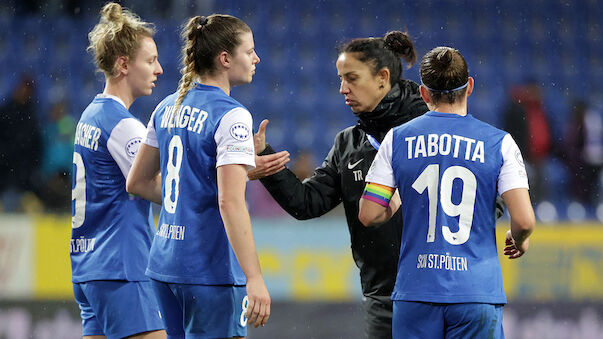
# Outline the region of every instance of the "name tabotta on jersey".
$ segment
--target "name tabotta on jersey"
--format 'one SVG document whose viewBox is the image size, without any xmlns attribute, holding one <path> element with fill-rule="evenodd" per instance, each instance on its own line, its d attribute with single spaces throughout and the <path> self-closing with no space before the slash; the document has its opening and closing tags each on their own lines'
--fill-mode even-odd
<svg viewBox="0 0 603 339">
<path fill-rule="evenodd" d="M 445 156 L 451 153 L 454 158 L 464 157 L 465 160 L 476 161 L 484 164 L 484 141 L 474 139 L 457 135 L 444 134 L 440 135 L 436 134 L 428 134 L 427 136 L 423 135 L 414 136 L 405 138 L 407 145 L 407 159 L 423 157 L 422 158 L 435 156 L 439 154 Z"/>
<path fill-rule="evenodd" d="M 468 271 L 467 258 L 463 257 L 451 256 L 448 252 L 444 255 L 440 254 L 428 253 L 430 254 L 419 254 L 417 262 L 417 268 L 424 269 L 443 269 L 453 271 Z"/>
</svg>

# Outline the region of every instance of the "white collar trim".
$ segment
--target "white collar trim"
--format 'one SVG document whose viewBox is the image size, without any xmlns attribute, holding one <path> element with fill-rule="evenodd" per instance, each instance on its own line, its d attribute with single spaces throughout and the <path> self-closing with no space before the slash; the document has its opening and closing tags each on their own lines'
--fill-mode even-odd
<svg viewBox="0 0 603 339">
<path fill-rule="evenodd" d="M 127 109 L 125 103 L 119 97 L 109 94 L 99 93 L 101 94 L 97 94 L 96 98 L 109 98 L 114 100 L 121 104 L 123 107 Z"/>
</svg>

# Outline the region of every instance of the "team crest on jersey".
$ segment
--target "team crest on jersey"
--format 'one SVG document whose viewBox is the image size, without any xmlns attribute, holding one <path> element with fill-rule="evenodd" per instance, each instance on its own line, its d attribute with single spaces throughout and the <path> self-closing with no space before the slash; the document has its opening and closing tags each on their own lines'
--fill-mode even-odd
<svg viewBox="0 0 603 339">
<path fill-rule="evenodd" d="M 140 137 L 136 137 L 131 139 L 127 142 L 127 143 L 125 147 L 126 154 L 130 157 L 135 157 L 139 149 L 142 142 L 142 138 Z"/>
<path fill-rule="evenodd" d="M 230 129 L 230 133 L 233 138 L 237 140 L 242 141 L 248 140 L 251 134 L 250 129 L 248 126 L 243 123 L 238 122 L 234 124 L 233 124 Z"/>
</svg>

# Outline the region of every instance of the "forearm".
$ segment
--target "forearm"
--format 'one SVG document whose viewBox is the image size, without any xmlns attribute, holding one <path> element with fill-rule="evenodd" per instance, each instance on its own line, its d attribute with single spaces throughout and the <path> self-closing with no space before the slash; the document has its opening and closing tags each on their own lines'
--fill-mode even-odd
<svg viewBox="0 0 603 339">
<path fill-rule="evenodd" d="M 520 225 L 515 221 L 511 218 L 511 233 L 513 238 L 515 242 L 518 247 L 521 247 L 525 240 L 529 238 L 529 237 L 533 231 L 532 227 L 527 229 Z"/>
<path fill-rule="evenodd" d="M 159 164 L 159 160 L 160 158 L 158 149 L 147 145 L 143 144 L 139 150 L 130 170 L 126 182 L 126 189 L 129 193 L 137 195 L 147 200 L 160 204 L 162 203 L 161 182 L 161 174 Z"/>
<path fill-rule="evenodd" d="M 290 170 L 285 168 L 277 173 L 260 179 L 260 181 L 279 205 L 292 216 L 299 220 L 305 220 L 321 216 L 336 207 L 341 201 L 341 195 L 339 185 L 339 178 L 335 170 L 331 167 L 324 164 L 316 169 L 313 176 L 303 182 L 299 180 L 295 174 Z M 274 152 L 268 144 L 262 155 Z"/>
<path fill-rule="evenodd" d="M 248 280 L 256 277 L 261 276 L 261 270 L 254 242 L 249 214 L 244 200 L 238 200 L 220 201 L 220 211 L 228 238 L 240 265 L 245 275 Z"/>
</svg>

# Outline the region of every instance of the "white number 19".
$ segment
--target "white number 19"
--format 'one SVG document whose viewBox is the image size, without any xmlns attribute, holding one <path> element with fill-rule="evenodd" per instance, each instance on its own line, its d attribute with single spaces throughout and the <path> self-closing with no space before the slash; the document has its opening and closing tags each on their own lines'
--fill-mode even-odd
<svg viewBox="0 0 603 339">
<path fill-rule="evenodd" d="M 435 238 L 436 218 L 438 202 L 438 192 L 441 206 L 444 213 L 452 217 L 459 216 L 459 230 L 453 233 L 448 226 L 442 225 L 442 232 L 445 240 L 451 244 L 456 245 L 465 243 L 469 238 L 473 216 L 477 185 L 477 181 L 474 174 L 467 168 L 460 166 L 452 166 L 446 169 L 442 175 L 441 183 L 441 187 L 438 191 L 439 182 L 439 164 L 432 164 L 427 166 L 415 181 L 412 186 L 420 195 L 427 189 L 429 204 L 428 214 L 429 212 L 427 242 L 434 242 Z M 459 178 L 462 182 L 462 198 L 458 205 L 452 202 L 452 193 L 453 181 Z"/>
</svg>

